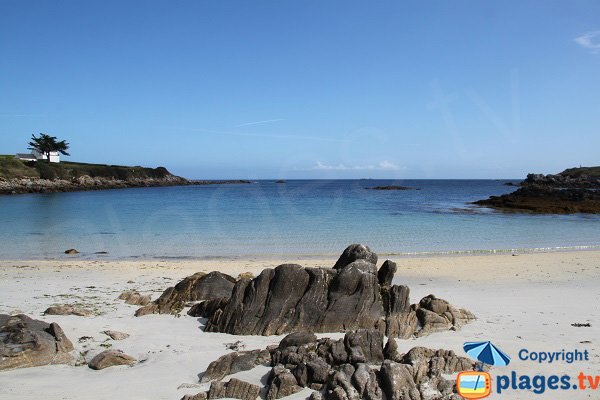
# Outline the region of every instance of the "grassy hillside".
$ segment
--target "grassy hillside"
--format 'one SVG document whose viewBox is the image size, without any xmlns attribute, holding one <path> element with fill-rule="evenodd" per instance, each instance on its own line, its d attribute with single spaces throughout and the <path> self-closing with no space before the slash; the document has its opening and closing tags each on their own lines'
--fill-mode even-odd
<svg viewBox="0 0 600 400">
<path fill-rule="evenodd" d="M 593 167 L 587 167 L 573 168 L 567 169 L 559 174 L 565 176 L 573 177 L 574 178 L 578 177 L 582 175 L 586 175 L 589 177 L 600 178 L 600 166 Z"/>
<path fill-rule="evenodd" d="M 163 178 L 171 174 L 165 167 L 152 168 L 148 168 L 137 166 L 133 167 L 125 166 L 81 163 L 74 162 L 48 163 L 40 161 L 36 162 L 25 162 L 16 159 L 12 156 L 4 156 L 0 155 L 0 177 L 8 179 L 27 177 L 37 177 L 45 179 L 70 179 L 85 175 L 96 177 L 112 178 L 121 180 L 125 180 L 137 178 Z"/>
<path fill-rule="evenodd" d="M 40 177 L 39 171 L 34 168 L 30 168 L 24 163 L 16 159 L 12 156 L 0 155 L 0 177 L 9 179 L 23 177 Z"/>
</svg>

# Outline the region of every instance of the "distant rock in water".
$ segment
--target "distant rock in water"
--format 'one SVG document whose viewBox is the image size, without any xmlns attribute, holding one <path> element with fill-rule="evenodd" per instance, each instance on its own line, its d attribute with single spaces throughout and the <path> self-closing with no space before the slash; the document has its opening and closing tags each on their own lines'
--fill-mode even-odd
<svg viewBox="0 0 600 400">
<path fill-rule="evenodd" d="M 395 191 L 414 190 L 418 190 L 418 189 L 411 187 L 399 186 L 395 185 L 391 185 L 389 186 L 377 186 L 369 188 L 367 189 L 374 190 L 391 191 Z"/>
<path fill-rule="evenodd" d="M 590 168 L 575 168 L 566 170 L 556 175 L 549 175 L 529 174 L 526 180 L 521 183 L 519 189 L 514 192 L 500 196 L 492 196 L 488 199 L 472 203 L 505 211 L 559 214 L 586 213 L 600 213 L 600 167 L 592 167 Z"/>
<path fill-rule="evenodd" d="M 79 254 L 80 252 L 75 249 L 71 248 L 73 249 L 69 249 L 65 251 L 64 252 L 64 253 L 70 255 Z"/>
<path fill-rule="evenodd" d="M 34 319 L 22 314 L 14 316 L 0 314 L 0 370 L 55 364 L 65 364 L 70 363 L 74 360 L 70 353 L 74 348 L 71 342 L 66 336 L 60 326 L 55 323 L 48 323 Z"/>
<path fill-rule="evenodd" d="M 280 184 L 284 184 L 287 182 L 284 180 L 278 180 L 274 183 Z"/>
</svg>

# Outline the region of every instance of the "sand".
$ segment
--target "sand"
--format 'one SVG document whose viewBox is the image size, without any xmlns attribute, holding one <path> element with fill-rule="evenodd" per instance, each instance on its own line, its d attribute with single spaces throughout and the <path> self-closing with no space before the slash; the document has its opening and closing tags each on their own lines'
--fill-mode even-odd
<svg viewBox="0 0 600 400">
<path fill-rule="evenodd" d="M 84 358 L 88 360 L 107 346 L 120 349 L 142 361 L 133 367 L 116 367 L 94 372 L 86 366 L 62 365 L 20 369 L 0 372 L 0 399 L 163 399 L 176 400 L 187 394 L 207 389 L 207 385 L 198 385 L 198 377 L 212 360 L 228 352 L 224 344 L 241 340 L 249 350 L 278 342 L 282 337 L 236 336 L 224 334 L 203 333 L 203 320 L 186 316 L 152 315 L 139 318 L 132 316 L 136 308 L 115 299 L 125 289 L 136 289 L 155 298 L 167 287 L 193 272 L 218 270 L 234 275 L 248 271 L 256 273 L 265 268 L 292 261 L 307 266 L 332 266 L 336 258 L 307 260 L 291 257 L 285 260 L 181 260 L 149 261 L 81 260 L 77 258 L 62 260 L 0 261 L 0 313 L 24 313 L 34 318 L 59 323 L 76 348 L 74 355 L 87 352 Z M 393 282 L 411 287 L 411 301 L 415 302 L 431 292 L 475 313 L 477 320 L 458 331 L 438 333 L 423 338 L 398 341 L 403 351 L 415 346 L 451 349 L 463 356 L 462 344 L 467 341 L 491 340 L 513 358 L 509 367 L 493 368 L 492 377 L 514 371 L 520 374 L 573 375 L 573 382 L 580 371 L 590 375 L 600 375 L 600 306 L 600 251 L 573 251 L 509 255 L 415 257 L 411 258 L 392 258 L 400 267 Z M 546 364 L 520 360 L 517 355 L 522 348 L 531 351 L 589 350 L 590 360 L 569 364 L 563 361 Z M 539 396 L 528 391 L 511 390 L 489 397 L 507 399 L 579 399 L 598 398 L 600 388 L 595 391 L 547 391 Z M 64 316 L 43 316 L 41 312 L 54 303 L 79 303 L 94 310 L 97 315 L 90 317 Z M 235 375 L 256 383 L 265 378 L 268 368 L 261 368 Z M 126 332 L 131 336 L 123 341 L 113 341 L 101 332 L 108 329 Z M 306 398 L 311 391 L 306 390 L 290 397 L 296 399 Z M 590 323 L 592 327 L 572 327 L 572 323 Z M 318 336 L 342 337 L 339 333 Z"/>
</svg>

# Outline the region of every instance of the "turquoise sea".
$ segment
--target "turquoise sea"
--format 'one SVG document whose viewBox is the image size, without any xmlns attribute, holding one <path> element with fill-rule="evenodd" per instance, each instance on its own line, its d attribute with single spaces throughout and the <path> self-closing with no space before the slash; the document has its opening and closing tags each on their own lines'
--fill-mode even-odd
<svg viewBox="0 0 600 400">
<path fill-rule="evenodd" d="M 0 197 L 0 259 L 64 258 L 64 249 L 77 248 L 83 258 L 148 258 L 275 257 L 290 255 L 338 255 L 349 243 L 362 242 L 381 254 L 508 251 L 515 249 L 600 248 L 600 216 L 580 215 L 535 215 L 495 212 L 488 209 L 471 206 L 469 202 L 512 191 L 516 188 L 504 185 L 502 180 L 290 180 L 283 185 L 267 180 L 249 184 L 146 188 L 67 193 L 5 196 Z M 395 191 L 375 191 L 366 188 L 393 184 L 413 187 L 421 190 Z"/>
</svg>

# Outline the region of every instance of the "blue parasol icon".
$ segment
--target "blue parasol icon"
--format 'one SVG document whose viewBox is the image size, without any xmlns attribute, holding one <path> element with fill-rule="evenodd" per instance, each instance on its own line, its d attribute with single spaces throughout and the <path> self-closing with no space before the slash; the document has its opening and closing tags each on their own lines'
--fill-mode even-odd
<svg viewBox="0 0 600 400">
<path fill-rule="evenodd" d="M 473 358 L 481 362 L 480 370 L 483 370 L 483 364 L 487 364 L 495 366 L 505 366 L 509 364 L 512 359 L 489 341 L 485 342 L 468 342 L 464 343 L 463 348 L 466 353 Z"/>
<path fill-rule="evenodd" d="M 473 358 L 481 362 L 478 370 L 483 371 L 483 365 L 486 364 L 497 366 L 505 366 L 509 364 L 511 360 L 509 356 L 504 353 L 489 341 L 484 342 L 468 342 L 464 343 L 463 348 L 466 353 Z M 476 389 L 480 378 L 480 377 L 479 375 L 475 384 Z"/>
</svg>

